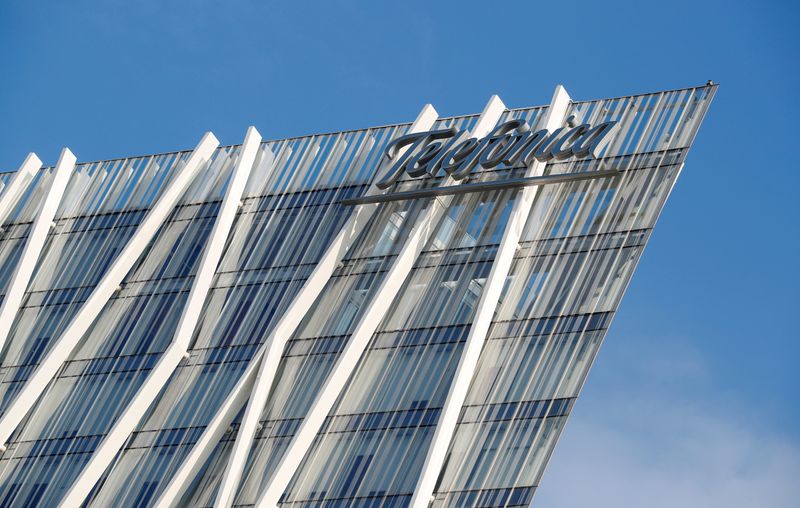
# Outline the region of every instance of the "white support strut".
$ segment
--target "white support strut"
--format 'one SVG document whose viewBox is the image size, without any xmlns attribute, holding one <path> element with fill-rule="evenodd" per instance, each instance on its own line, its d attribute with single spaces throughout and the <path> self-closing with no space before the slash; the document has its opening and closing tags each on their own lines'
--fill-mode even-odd
<svg viewBox="0 0 800 508">
<path fill-rule="evenodd" d="M 35 404 L 61 366 L 69 357 L 79 342 L 145 249 L 163 222 L 173 209 L 178 200 L 194 178 L 202 164 L 209 160 L 219 143 L 211 132 L 205 134 L 186 162 L 151 209 L 125 247 L 116 258 L 106 273 L 64 331 L 55 341 L 45 357 L 23 387 L 0 420 L 0 443 L 6 443 L 13 432 Z"/>
<path fill-rule="evenodd" d="M 497 252 L 479 299 L 474 318 L 446 399 L 439 418 L 410 504 L 410 508 L 427 508 L 430 503 L 458 422 L 458 418 L 462 408 L 492 321 L 517 248 L 539 187 L 531 186 L 520 190 L 514 203 Z M 560 84 L 556 89 L 548 110 L 544 128 L 552 132 L 562 126 L 571 98 Z M 526 177 L 542 176 L 547 163 L 534 160 L 527 168 Z"/>
<path fill-rule="evenodd" d="M 122 447 L 128 437 L 135 429 L 172 374 L 186 354 L 232 226 L 261 142 L 261 136 L 254 127 L 250 127 L 242 144 L 214 225 L 207 242 L 178 325 L 168 348 L 91 458 L 59 505 L 65 508 L 82 505 L 94 486 Z"/>
<path fill-rule="evenodd" d="M 10 182 L 3 188 L 2 195 L 0 195 L 0 226 L 4 223 L 17 201 L 23 191 L 34 177 L 36 171 L 40 169 L 42 165 L 41 161 L 35 153 L 31 152 L 27 156 L 18 170 Z"/>
<path fill-rule="evenodd" d="M 9 283 L 0 311 L 0 351 L 2 351 L 40 255 L 62 197 L 75 165 L 76 159 L 70 150 L 64 148 L 54 169 L 51 184 L 43 198 L 36 217 L 32 224 L 22 252 Z M 25 160 L 13 182 L 7 188 L 0 205 L 0 224 L 4 221 L 24 186 L 22 182 L 31 178 L 34 172 L 41 167 L 41 161 L 32 152 Z"/>
<path fill-rule="evenodd" d="M 295 299 L 291 310 L 286 312 L 265 341 L 266 351 L 261 361 L 258 375 L 249 398 L 247 405 L 225 473 L 215 501 L 215 507 L 228 507 L 232 504 L 259 421 L 260 416 L 269 394 L 286 344 L 331 277 L 342 258 L 374 213 L 377 207 L 373 206 L 367 209 L 358 208 L 348 224 L 337 234 L 330 247 L 319 261 L 311 278 Z M 418 132 L 429 130 L 439 116 L 431 105 L 426 105 L 408 132 Z M 374 186 L 374 192 L 379 192 Z"/>
<path fill-rule="evenodd" d="M 349 377 L 357 365 L 372 337 L 412 269 L 415 262 L 430 237 L 435 231 L 449 204 L 453 200 L 451 195 L 433 200 L 417 220 L 391 267 L 362 315 L 349 340 L 289 445 L 277 467 L 271 480 L 256 504 L 257 508 L 277 508 L 280 499 L 308 451 Z M 499 97 L 493 95 L 471 133 L 472 137 L 480 139 L 489 133 L 506 109 Z M 448 179 L 445 185 L 453 185 L 452 179 Z"/>
<path fill-rule="evenodd" d="M 249 449 L 258 424 L 258 420 L 270 390 L 285 345 L 334 273 L 339 263 L 373 216 L 379 206 L 372 204 L 357 207 L 320 259 L 314 270 L 252 360 L 223 405 L 218 411 L 171 480 L 155 506 L 159 508 L 171 508 L 177 506 L 189 485 L 201 468 L 241 408 L 247 403 L 247 407 L 225 472 L 216 503 L 226 502 L 230 505 L 242 474 Z M 410 128 L 409 133 L 429 130 L 439 116 L 431 105 L 425 105 Z M 368 193 L 372 194 L 380 192 L 374 185 Z"/>
</svg>

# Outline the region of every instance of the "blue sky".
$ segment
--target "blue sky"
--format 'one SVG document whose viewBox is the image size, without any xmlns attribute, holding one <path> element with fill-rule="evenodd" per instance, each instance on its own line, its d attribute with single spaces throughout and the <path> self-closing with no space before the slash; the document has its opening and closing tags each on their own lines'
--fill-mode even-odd
<svg viewBox="0 0 800 508">
<path fill-rule="evenodd" d="M 800 408 L 798 364 L 798 193 L 797 133 L 800 21 L 797 3 L 759 1 L 583 2 L 311 2 L 111 0 L 97 3 L 5 0 L 0 7 L 0 169 L 15 169 L 30 150 L 52 164 L 62 146 L 69 146 L 82 161 L 192 147 L 206 129 L 214 131 L 223 143 L 238 143 L 251 123 L 268 139 L 411 120 L 428 101 L 445 115 L 476 112 L 494 92 L 512 107 L 547 103 L 556 84 L 562 83 L 576 100 L 704 84 L 710 78 L 722 85 L 661 219 L 545 478 L 538 499 L 542 507 L 592 506 L 795 506 L 800 496 Z"/>
</svg>

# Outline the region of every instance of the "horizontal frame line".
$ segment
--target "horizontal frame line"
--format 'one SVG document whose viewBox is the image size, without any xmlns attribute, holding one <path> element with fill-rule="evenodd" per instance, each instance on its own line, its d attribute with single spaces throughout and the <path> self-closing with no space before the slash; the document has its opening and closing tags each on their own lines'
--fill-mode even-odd
<svg viewBox="0 0 800 508">
<path fill-rule="evenodd" d="M 625 170 L 615 169 L 610 170 L 588 171 L 565 174 L 549 175 L 534 177 L 527 177 L 504 180 L 421 189 L 347 199 L 340 201 L 340 204 L 347 206 L 369 204 L 412 199 L 477 192 L 500 190 L 514 188 L 576 181 L 614 176 L 621 174 Z"/>
</svg>

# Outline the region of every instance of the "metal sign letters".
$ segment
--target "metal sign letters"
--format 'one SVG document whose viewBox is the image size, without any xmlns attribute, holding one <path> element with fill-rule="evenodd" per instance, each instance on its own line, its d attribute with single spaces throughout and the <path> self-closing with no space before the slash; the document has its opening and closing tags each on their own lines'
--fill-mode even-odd
<svg viewBox="0 0 800 508">
<path fill-rule="evenodd" d="M 529 165 L 534 159 L 539 161 L 562 160 L 572 157 L 583 158 L 596 155 L 609 140 L 617 122 L 612 121 L 599 124 L 593 127 L 588 124 L 578 124 L 574 116 L 570 116 L 566 122 L 567 126 L 551 132 L 544 128 L 533 133 L 525 120 L 512 120 L 499 125 L 483 139 L 469 138 L 466 130 L 457 131 L 454 127 L 404 135 L 392 141 L 386 148 L 385 155 L 389 160 L 397 159 L 377 183 L 378 188 L 387 189 L 397 182 L 404 173 L 413 178 L 438 176 L 442 172 L 457 181 L 464 179 L 479 166 L 489 170 L 499 165 L 512 166 L 519 164 Z M 398 157 L 400 149 L 409 145 L 409 149 Z"/>
</svg>

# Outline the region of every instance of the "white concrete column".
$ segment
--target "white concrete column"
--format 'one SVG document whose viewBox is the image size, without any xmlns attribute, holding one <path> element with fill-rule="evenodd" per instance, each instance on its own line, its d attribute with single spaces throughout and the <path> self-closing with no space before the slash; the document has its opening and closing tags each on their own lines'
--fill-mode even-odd
<svg viewBox="0 0 800 508">
<path fill-rule="evenodd" d="M 170 377 L 186 354 L 221 257 L 261 142 L 261 136 L 254 127 L 250 127 L 242 144 L 214 225 L 208 239 L 180 320 L 170 345 L 113 427 L 109 432 L 60 504 L 64 508 L 80 506 L 124 444 L 129 435 L 133 432 Z"/>
<path fill-rule="evenodd" d="M 124 249 L 117 257 L 84 304 L 61 335 L 54 343 L 45 357 L 26 383 L 0 420 L 0 443 L 6 443 L 13 432 L 34 405 L 60 367 L 69 357 L 72 352 L 149 243 L 180 197 L 194 178 L 202 164 L 208 161 L 219 144 L 217 140 L 210 132 L 205 134 L 187 161 L 154 205 Z"/>
<path fill-rule="evenodd" d="M 481 294 L 472 324 L 446 399 L 440 414 L 432 440 L 410 504 L 411 508 L 425 508 L 429 505 L 451 441 L 481 353 L 518 245 L 539 187 L 531 186 L 520 190 L 514 203 L 495 258 Z M 562 126 L 571 98 L 560 84 L 556 89 L 549 107 L 544 127 L 552 132 Z M 526 170 L 526 177 L 542 176 L 547 163 L 534 160 Z"/>
<path fill-rule="evenodd" d="M 413 267 L 415 261 L 431 236 L 435 231 L 453 196 L 446 196 L 439 199 L 433 199 L 427 209 L 421 214 L 392 265 L 362 316 L 349 340 L 299 428 L 281 459 L 271 480 L 256 505 L 260 508 L 275 508 L 313 442 L 321 427 L 376 330 Z M 480 139 L 490 132 L 500 118 L 506 107 L 498 97 L 493 95 L 470 135 Z"/>
<path fill-rule="evenodd" d="M 2 191 L 2 195 L 0 195 L 0 226 L 6 221 L 8 215 L 16 204 L 19 197 L 33 178 L 36 171 L 40 169 L 42 165 L 41 160 L 32 152 L 30 152 L 14 176 Z"/>
<path fill-rule="evenodd" d="M 32 224 L 22 252 L 9 283 L 0 311 L 0 351 L 2 351 L 46 240 L 65 189 L 74 168 L 76 160 L 70 149 L 64 148 L 54 169 L 50 186 L 43 198 L 37 215 Z M 16 203 L 16 199 L 25 187 L 20 182 L 32 178 L 33 173 L 41 167 L 41 161 L 32 152 L 26 159 L 14 180 L 10 183 L 3 196 L 0 206 L 0 214 L 8 214 Z M 0 223 L 6 218 L 2 216 Z"/>
<path fill-rule="evenodd" d="M 176 507 L 189 485 L 201 468 L 244 404 L 249 401 L 223 480 L 216 502 L 231 502 L 237 488 L 256 429 L 260 415 L 265 403 L 286 343 L 331 277 L 339 263 L 377 210 L 377 205 L 366 205 L 357 207 L 320 259 L 316 267 L 272 331 L 262 347 L 253 357 L 245 372 L 187 457 L 156 504 L 158 508 Z M 431 129 L 438 116 L 432 105 L 425 105 L 408 132 L 420 132 Z M 373 185 L 367 193 L 372 194 L 382 192 Z"/>
</svg>

